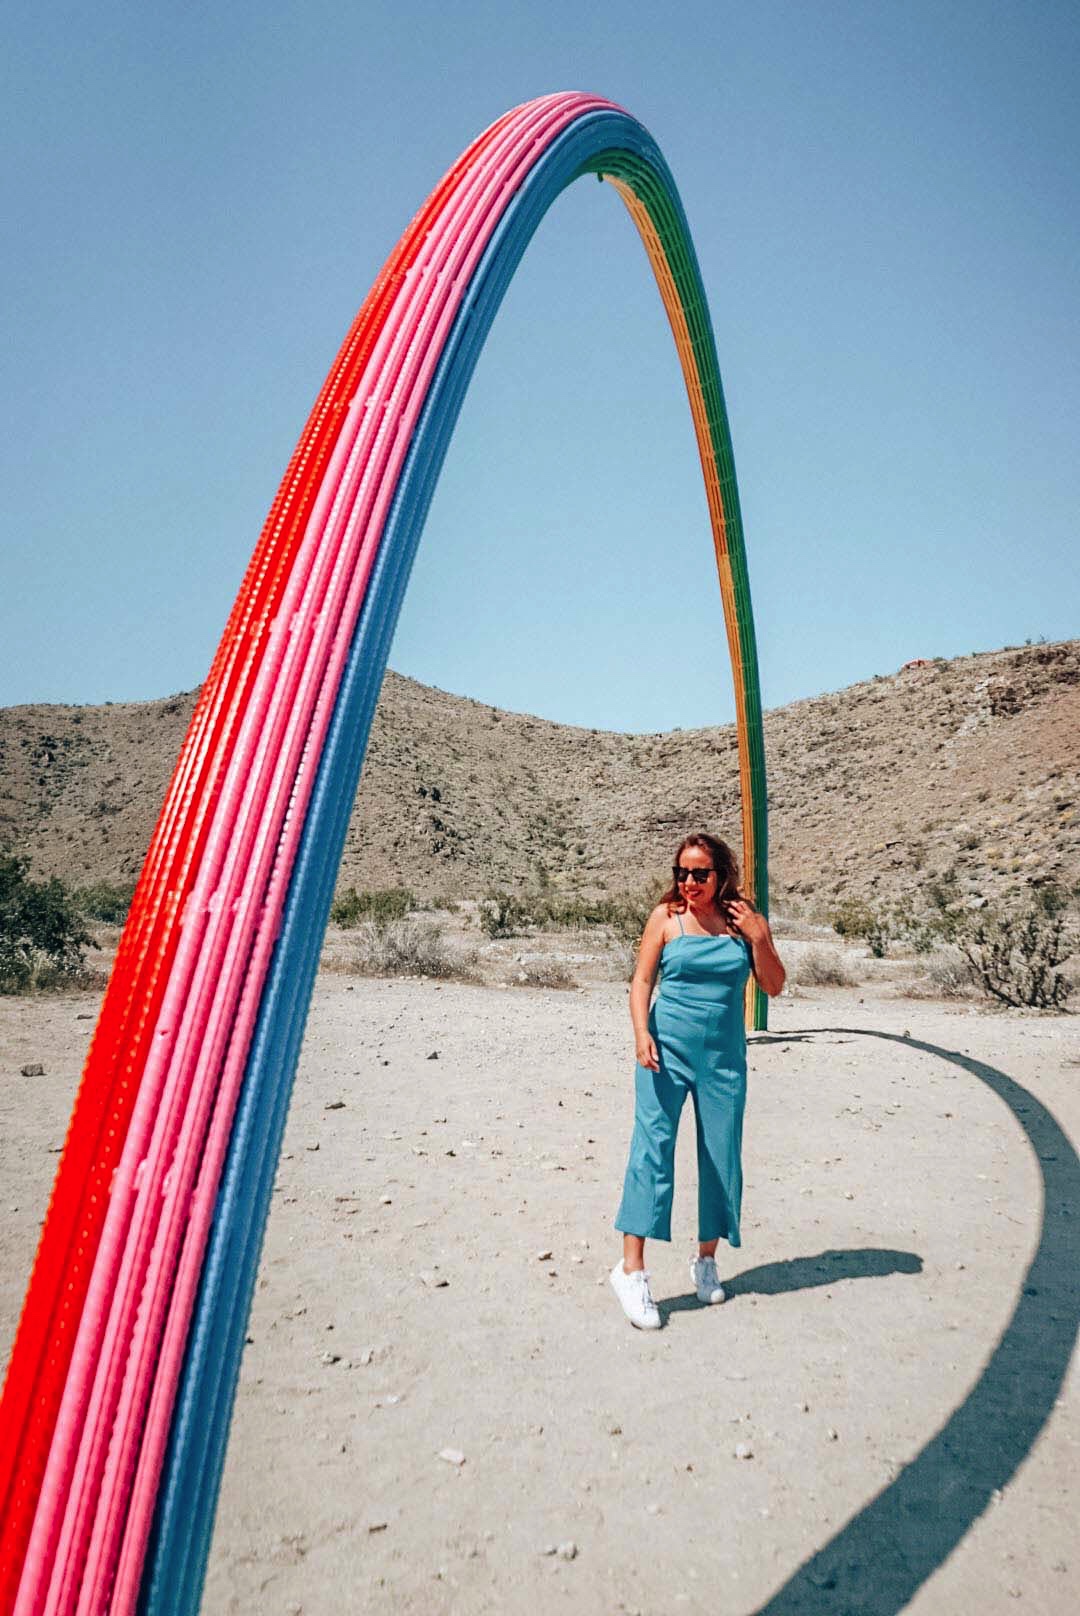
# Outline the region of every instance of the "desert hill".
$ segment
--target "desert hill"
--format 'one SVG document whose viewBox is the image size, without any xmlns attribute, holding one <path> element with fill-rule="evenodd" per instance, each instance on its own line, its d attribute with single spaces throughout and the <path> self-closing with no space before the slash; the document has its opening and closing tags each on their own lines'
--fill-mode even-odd
<svg viewBox="0 0 1080 1616">
<path fill-rule="evenodd" d="M 900 898 L 915 883 L 955 865 L 965 888 L 991 897 L 1034 880 L 1080 881 L 1080 640 L 918 663 L 840 691 L 793 703 L 766 714 L 773 905 L 808 914 L 824 911 L 839 892 Z M 422 896 L 476 896 L 497 885 L 544 884 L 583 894 L 636 890 L 663 871 L 683 829 L 706 826 L 739 842 L 735 726 L 637 736 L 575 728 L 486 706 L 387 672 L 342 864 L 340 884 L 365 888 L 402 883 Z M 37 874 L 58 874 L 73 884 L 135 878 L 195 700 L 190 693 L 152 702 L 88 707 L 47 705 L 0 709 L 0 843 L 29 854 Z"/>
</svg>

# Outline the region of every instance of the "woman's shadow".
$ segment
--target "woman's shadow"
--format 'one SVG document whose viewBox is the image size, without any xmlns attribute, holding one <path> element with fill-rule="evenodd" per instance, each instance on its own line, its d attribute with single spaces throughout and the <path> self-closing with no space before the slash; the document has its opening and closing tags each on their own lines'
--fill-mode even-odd
<svg viewBox="0 0 1080 1616">
<path fill-rule="evenodd" d="M 1046 1423 L 1060 1393 L 1080 1325 L 1080 1242 L 1073 1214 L 1080 1205 L 1080 1159 L 1051 1113 L 1027 1090 L 1000 1070 L 967 1056 L 914 1038 L 860 1028 L 831 1028 L 817 1031 L 883 1039 L 945 1060 L 987 1085 L 1009 1107 L 1034 1151 L 1043 1178 L 1043 1216 L 1038 1247 L 1019 1285 L 1013 1314 L 972 1391 L 900 1474 L 787 1580 L 753 1616 L 897 1616 L 1014 1475 Z M 729 1296 L 775 1294 L 844 1279 L 919 1272 L 922 1261 L 911 1253 L 873 1249 L 838 1251 L 760 1266 L 723 1283 Z M 666 1314 L 701 1306 L 693 1296 L 675 1298 L 660 1307 Z"/>
<path fill-rule="evenodd" d="M 850 1279 L 880 1278 L 899 1273 L 916 1274 L 922 1271 L 922 1260 L 916 1253 L 878 1248 L 852 1248 L 839 1250 L 826 1250 L 817 1255 L 760 1265 L 732 1277 L 724 1277 L 723 1286 L 727 1300 L 749 1295 L 772 1296 L 833 1284 Z M 664 1323 L 671 1314 L 701 1309 L 704 1305 L 691 1293 L 657 1302 Z"/>
</svg>

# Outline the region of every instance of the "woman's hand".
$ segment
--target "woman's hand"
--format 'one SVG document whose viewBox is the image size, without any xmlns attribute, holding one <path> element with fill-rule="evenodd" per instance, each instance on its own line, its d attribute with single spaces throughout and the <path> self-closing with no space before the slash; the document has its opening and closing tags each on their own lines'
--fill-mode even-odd
<svg viewBox="0 0 1080 1616">
<path fill-rule="evenodd" d="M 764 942 L 770 938 L 768 922 L 750 903 L 742 899 L 735 899 L 726 903 L 725 908 L 729 923 L 752 945 L 756 942 Z"/>
<path fill-rule="evenodd" d="M 645 1068 L 655 1071 L 659 1071 L 659 1063 L 657 1047 L 651 1035 L 647 1033 L 636 1035 L 635 1042 L 637 1063 Z"/>
<path fill-rule="evenodd" d="M 783 965 L 776 951 L 767 919 L 743 898 L 728 901 L 724 908 L 729 922 L 750 945 L 754 975 L 763 991 L 772 997 L 779 994 L 785 985 L 786 975 Z"/>
</svg>

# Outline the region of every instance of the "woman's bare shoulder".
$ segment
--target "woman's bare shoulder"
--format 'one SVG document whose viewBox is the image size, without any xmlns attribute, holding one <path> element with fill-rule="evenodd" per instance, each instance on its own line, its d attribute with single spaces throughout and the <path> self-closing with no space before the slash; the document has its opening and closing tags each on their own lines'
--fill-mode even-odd
<svg viewBox="0 0 1080 1616">
<path fill-rule="evenodd" d="M 663 939 L 668 931 L 669 927 L 674 928 L 674 921 L 667 903 L 661 902 L 651 912 L 646 923 L 645 934 Z"/>
</svg>

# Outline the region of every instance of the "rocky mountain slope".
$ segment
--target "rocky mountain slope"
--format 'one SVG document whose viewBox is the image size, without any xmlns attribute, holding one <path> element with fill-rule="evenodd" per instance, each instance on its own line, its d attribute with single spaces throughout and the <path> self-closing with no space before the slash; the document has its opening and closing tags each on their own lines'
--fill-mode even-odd
<svg viewBox="0 0 1080 1616">
<path fill-rule="evenodd" d="M 1080 882 L 1080 640 L 923 663 L 767 713 L 766 734 L 770 787 L 772 903 L 775 909 L 823 914 L 839 893 L 901 897 L 928 877 L 955 865 L 965 888 L 992 896 L 1032 881 Z M 738 790 L 734 726 L 635 736 L 568 727 L 449 695 L 390 672 L 385 680 L 339 882 L 367 888 L 402 883 L 423 896 L 477 896 L 495 886 L 546 884 L 581 894 L 635 890 L 664 871 L 683 831 L 707 827 L 739 843 Z M 30 706 L 0 710 L 0 843 L 30 855 L 36 871 L 75 883 L 134 880 L 194 703 L 193 692 L 153 702 L 95 707 Z"/>
</svg>

